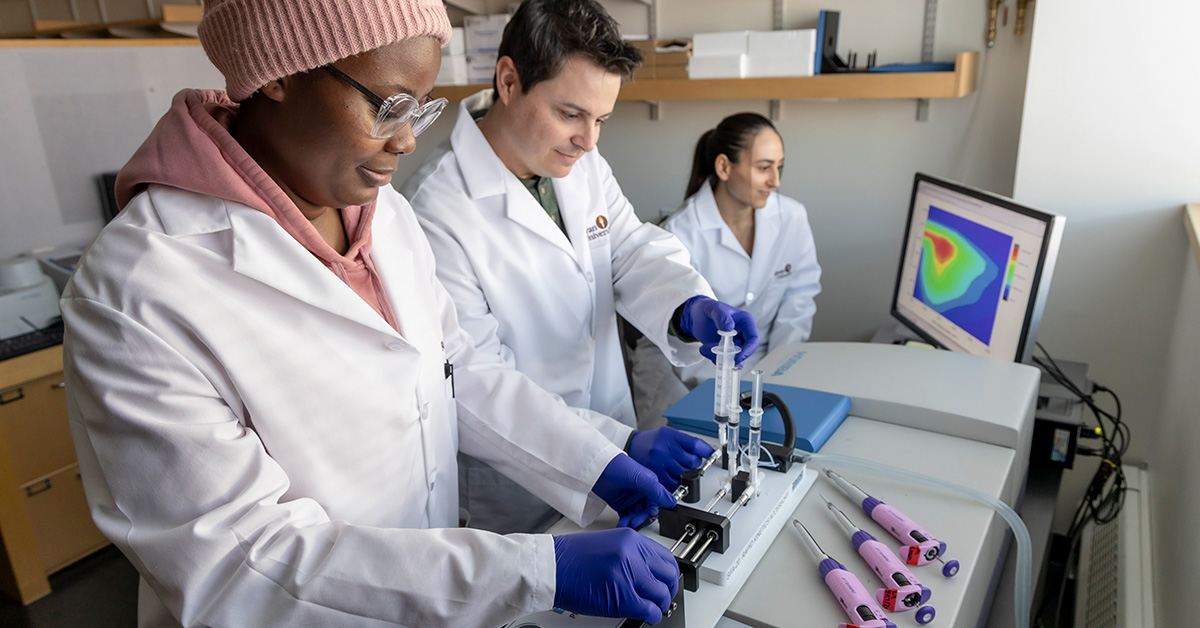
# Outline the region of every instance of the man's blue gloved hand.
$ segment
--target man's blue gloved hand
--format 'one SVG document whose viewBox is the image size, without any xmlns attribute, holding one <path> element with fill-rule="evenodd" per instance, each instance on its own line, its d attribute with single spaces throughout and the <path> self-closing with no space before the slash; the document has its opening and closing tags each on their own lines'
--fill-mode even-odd
<svg viewBox="0 0 1200 628">
<path fill-rule="evenodd" d="M 659 507 L 669 508 L 675 506 L 676 500 L 663 486 L 653 472 L 636 462 L 627 454 L 618 454 L 605 468 L 592 490 L 620 515 L 618 526 L 623 527 L 638 528 L 656 515 Z"/>
<path fill-rule="evenodd" d="M 556 582 L 554 606 L 564 610 L 593 616 L 630 618 L 654 624 L 659 624 L 677 591 L 680 572 L 673 556 L 664 546 L 630 529 L 618 529 L 555 536 Z"/>
<path fill-rule="evenodd" d="M 680 329 L 686 334 L 702 342 L 701 355 L 715 362 L 714 348 L 720 343 L 721 338 L 717 331 L 737 331 L 734 341 L 741 349 L 735 359 L 735 365 L 740 366 L 758 347 L 760 343 L 759 334 L 753 316 L 747 312 L 705 296 L 699 295 L 690 299 L 683 304 L 680 319 Z"/>
<path fill-rule="evenodd" d="M 628 453 L 635 461 L 654 472 L 660 482 L 669 490 L 673 491 L 678 487 L 681 474 L 685 471 L 698 468 L 713 452 L 713 448 L 703 440 L 669 427 L 661 427 L 653 430 L 634 432 L 628 446 Z"/>
</svg>

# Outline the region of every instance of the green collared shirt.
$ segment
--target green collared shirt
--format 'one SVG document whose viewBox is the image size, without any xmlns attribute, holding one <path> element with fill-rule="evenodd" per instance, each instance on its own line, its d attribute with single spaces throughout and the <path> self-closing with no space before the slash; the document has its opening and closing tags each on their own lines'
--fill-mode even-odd
<svg viewBox="0 0 1200 628">
<path fill-rule="evenodd" d="M 518 178 L 521 182 L 563 233 L 569 237 L 565 229 L 556 195 L 552 181 L 549 177 L 540 177 L 536 175 L 530 178 Z M 483 117 L 491 107 L 475 109 L 469 113 L 476 122 Z"/>
</svg>

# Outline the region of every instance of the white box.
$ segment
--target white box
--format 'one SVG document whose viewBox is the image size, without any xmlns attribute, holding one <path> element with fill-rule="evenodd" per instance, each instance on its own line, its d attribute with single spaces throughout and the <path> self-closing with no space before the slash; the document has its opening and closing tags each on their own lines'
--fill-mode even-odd
<svg viewBox="0 0 1200 628">
<path fill-rule="evenodd" d="M 443 56 L 441 66 L 437 77 L 435 81 L 435 85 L 462 85 L 468 83 L 467 59 L 465 55 L 457 54 L 459 55 L 447 55 Z"/>
<path fill-rule="evenodd" d="M 812 76 L 814 72 L 814 62 L 816 51 L 816 32 L 812 28 L 803 30 L 767 31 L 751 32 L 748 37 L 748 57 L 745 76 L 754 78 L 763 77 L 779 77 Z"/>
<path fill-rule="evenodd" d="M 467 83 L 491 83 L 494 77 L 496 63 L 499 56 L 495 53 L 485 54 L 468 54 L 465 58 L 466 63 Z"/>
<path fill-rule="evenodd" d="M 816 46 L 816 29 L 801 29 L 799 30 L 760 31 L 749 32 L 747 38 L 747 53 L 752 56 L 772 56 L 776 55 L 793 56 L 811 56 L 815 54 Z"/>
<path fill-rule="evenodd" d="M 749 31 L 732 31 L 730 32 L 702 33 L 693 36 L 692 49 L 694 56 L 727 56 L 747 53 L 747 43 Z"/>
<path fill-rule="evenodd" d="M 442 56 L 464 55 L 466 51 L 465 48 L 465 32 L 463 27 L 453 27 L 450 42 L 442 50 Z"/>
<path fill-rule="evenodd" d="M 747 59 L 747 54 L 737 54 L 735 55 L 694 55 L 689 59 L 688 70 L 689 78 L 696 79 L 723 78 L 740 78 L 745 76 Z"/>
<path fill-rule="evenodd" d="M 465 51 L 468 55 L 477 54 L 496 53 L 501 42 L 504 28 L 510 17 L 506 14 L 497 14 L 493 15 L 469 15 L 464 17 L 464 33 Z"/>
</svg>

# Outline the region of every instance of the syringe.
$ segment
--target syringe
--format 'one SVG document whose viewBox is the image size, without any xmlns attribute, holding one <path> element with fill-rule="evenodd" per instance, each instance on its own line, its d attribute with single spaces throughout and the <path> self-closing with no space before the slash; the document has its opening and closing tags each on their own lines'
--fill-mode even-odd
<svg viewBox="0 0 1200 628">
<path fill-rule="evenodd" d="M 726 442 L 726 458 L 728 462 L 728 476 L 730 484 L 734 482 L 740 468 L 740 415 L 742 411 L 738 398 L 740 391 L 740 367 L 734 367 L 731 371 L 728 406 L 729 410 L 728 419 L 728 436 Z"/>
<path fill-rule="evenodd" d="M 749 411 L 750 422 L 749 427 L 749 442 L 747 460 L 750 478 L 750 486 L 757 487 L 758 481 L 758 462 L 760 454 L 761 439 L 762 407 L 762 391 L 764 370 L 756 369 L 752 371 L 753 381 L 753 390 L 751 407 Z"/>
<path fill-rule="evenodd" d="M 735 359 L 740 350 L 733 341 L 737 331 L 717 331 L 721 338 L 719 345 L 713 349 L 715 358 L 714 401 L 714 418 L 716 422 L 719 442 L 718 451 L 726 450 L 727 440 L 727 424 L 730 414 L 729 393 L 733 385 L 731 381 L 733 375 L 732 370 L 735 364 Z"/>
<path fill-rule="evenodd" d="M 928 601 L 931 595 L 930 589 L 924 587 L 905 565 L 901 563 L 890 549 L 871 535 L 857 526 L 839 509 L 822 495 L 828 509 L 841 528 L 846 532 L 862 558 L 886 586 L 875 591 L 875 599 L 886 611 L 904 611 L 917 609 L 915 617 L 918 623 L 924 625 L 934 618 L 936 611 L 932 606 L 920 606 Z"/>
<path fill-rule="evenodd" d="M 900 548 L 900 554 L 907 565 L 923 565 L 936 560 L 943 563 L 942 573 L 946 577 L 951 577 L 957 574 L 960 565 L 957 560 L 943 561 L 941 557 L 946 552 L 946 544 L 938 540 L 897 509 L 867 494 L 858 487 L 827 467 L 824 473 L 843 494 L 855 502 L 861 504 L 863 511 L 888 531 L 903 544 Z"/>
<path fill-rule="evenodd" d="M 823 552 L 809 532 L 798 520 L 793 519 L 793 524 L 800 534 L 803 543 L 818 564 L 822 577 L 838 602 L 850 619 L 850 623 L 839 624 L 839 628 L 854 626 L 862 628 L 896 628 L 895 624 L 889 621 L 885 613 L 867 593 L 865 588 L 857 578 L 842 565 Z"/>
</svg>

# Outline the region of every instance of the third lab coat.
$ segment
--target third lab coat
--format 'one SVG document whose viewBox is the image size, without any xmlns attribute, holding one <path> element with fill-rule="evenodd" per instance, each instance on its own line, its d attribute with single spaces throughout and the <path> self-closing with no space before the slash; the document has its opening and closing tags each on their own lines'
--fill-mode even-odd
<svg viewBox="0 0 1200 628">
<path fill-rule="evenodd" d="M 688 254 L 678 239 L 656 226 L 641 222 L 621 191 L 607 162 L 594 150 L 581 157 L 566 177 L 552 180 L 568 239 L 528 190 L 497 156 L 468 112 L 491 102 L 493 92 L 488 90 L 463 101 L 452 136 L 435 151 L 400 190 L 410 200 L 437 258 L 437 275 L 454 299 L 462 327 L 474 338 L 477 349 L 505 367 L 517 369 L 560 398 L 622 446 L 636 423 L 618 335 L 617 312 L 645 333 L 675 364 L 684 365 L 701 360 L 697 343 L 685 343 L 667 333 L 674 310 L 691 296 L 712 294 L 706 281 L 690 266 Z M 546 507 L 511 496 L 513 488 L 484 468 L 467 472 L 468 505 L 476 525 L 485 516 L 491 523 L 482 527 L 506 532 L 544 523 L 528 516 L 532 510 Z"/>
<path fill-rule="evenodd" d="M 814 240 L 804 205 L 777 192 L 771 194 L 763 208 L 756 210 L 753 256 L 748 255 L 720 214 L 711 186 L 706 184 L 686 201 L 684 206 L 664 223 L 664 228 L 679 237 L 691 254 L 691 263 L 708 280 L 719 300 L 743 309 L 754 316 L 762 341 L 758 351 L 743 364 L 743 379 L 752 366 L 775 346 L 808 341 L 816 308 L 814 298 L 820 291 L 821 270 L 817 261 Z M 634 356 L 634 374 L 639 420 L 644 428 L 661 422 L 661 413 L 690 389 L 714 374 L 712 363 L 673 369 L 675 377 L 670 376 L 671 366 L 657 356 L 652 347 L 640 342 Z"/>
</svg>

